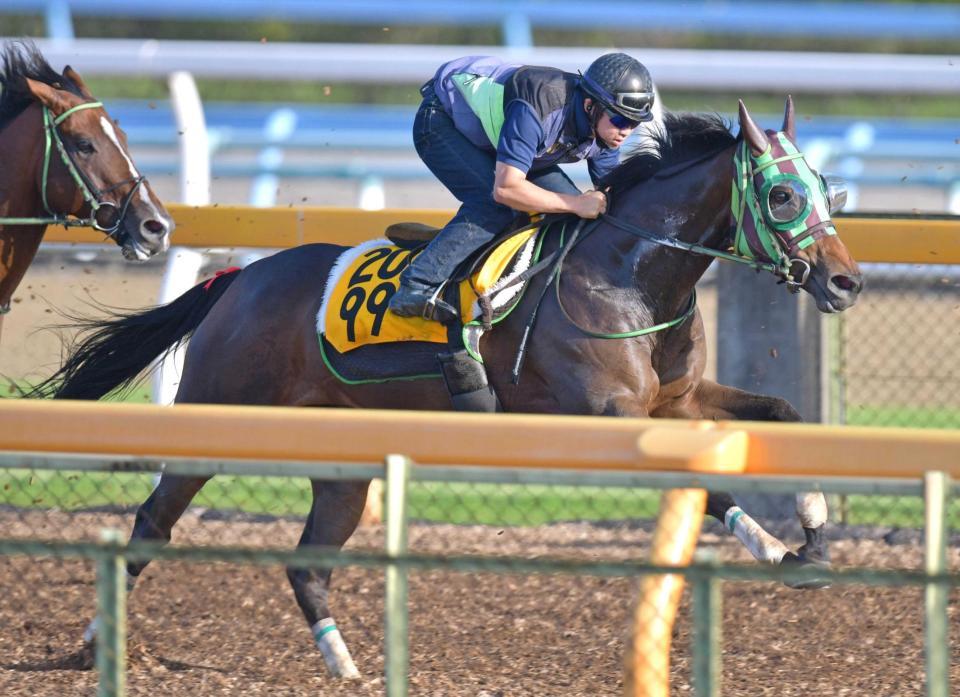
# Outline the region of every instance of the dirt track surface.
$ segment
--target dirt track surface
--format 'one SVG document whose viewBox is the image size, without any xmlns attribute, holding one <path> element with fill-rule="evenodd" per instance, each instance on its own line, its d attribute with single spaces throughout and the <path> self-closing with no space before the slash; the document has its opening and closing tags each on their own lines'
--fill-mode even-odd
<svg viewBox="0 0 960 697">
<path fill-rule="evenodd" d="M 334 572 L 333 612 L 364 678 L 348 684 L 329 680 L 281 568 L 157 562 L 144 571 L 129 604 L 129 695 L 303 695 L 362 696 L 383 694 L 383 571 L 348 568 Z M 410 694 L 431 696 L 620 695 L 622 690 L 622 657 L 637 580 L 554 575 L 534 576 L 421 572 L 410 576 Z M 727 583 L 724 587 L 723 695 L 923 695 L 923 598 L 921 589 L 848 586 L 803 593 L 768 583 Z M 0 557 L 0 695 L 94 695 L 97 675 L 81 651 L 81 634 L 94 609 L 93 568 L 89 562 Z M 599 526 L 571 523 L 530 529 L 415 525 L 410 540 L 414 550 L 559 556 L 598 559 L 636 558 L 649 549 L 649 526 Z M 175 541 L 188 543 L 264 540 L 277 544 L 294 543 L 301 525 L 292 521 L 256 522 L 213 521 L 189 512 L 175 530 Z M 0 524 L 6 532 L 58 533 L 71 539 L 91 538 L 103 524 L 129 529 L 129 514 L 0 513 Z M 920 549 L 915 545 L 891 545 L 879 540 L 838 540 L 831 547 L 840 565 L 919 565 Z M 690 693 L 689 598 L 685 596 L 673 639 L 672 694 Z M 705 533 L 701 546 L 713 547 L 722 559 L 747 559 L 743 550 L 729 537 Z M 382 529 L 360 530 L 348 546 L 355 548 L 381 547 Z M 960 661 L 954 650 L 953 682 L 960 685 Z"/>
</svg>

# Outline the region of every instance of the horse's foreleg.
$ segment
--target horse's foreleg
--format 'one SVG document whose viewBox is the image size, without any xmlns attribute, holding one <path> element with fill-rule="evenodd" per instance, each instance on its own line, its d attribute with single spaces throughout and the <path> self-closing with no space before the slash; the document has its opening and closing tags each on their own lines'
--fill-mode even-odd
<svg viewBox="0 0 960 697">
<path fill-rule="evenodd" d="M 735 535 L 757 560 L 779 565 L 790 552 L 784 543 L 769 533 L 758 523 L 740 508 L 729 493 L 709 492 L 707 503 L 707 513 L 722 523 L 731 533 Z"/>
<path fill-rule="evenodd" d="M 162 475 L 158 485 L 143 504 L 138 509 L 130 541 L 141 540 L 159 540 L 170 542 L 172 529 L 196 494 L 210 477 L 190 477 L 167 475 Z M 138 576 L 147 565 L 149 560 L 127 562 L 127 591 L 132 591 Z M 97 633 L 97 618 L 93 619 L 83 634 L 84 641 L 89 644 L 93 642 Z"/>
<path fill-rule="evenodd" d="M 826 500 L 821 492 L 797 493 L 796 498 L 796 510 L 806 538 L 805 544 L 794 554 L 782 542 L 771 535 L 737 506 L 730 494 L 710 492 L 706 511 L 726 526 L 747 548 L 757 560 L 777 564 L 829 566 L 829 558 L 824 531 L 827 515 Z M 655 416 L 704 419 L 731 419 L 765 421 L 799 422 L 802 418 L 786 400 L 755 394 L 704 380 L 684 399 L 658 410 Z M 823 587 L 823 582 L 796 583 L 796 587 Z"/>
<path fill-rule="evenodd" d="M 332 616 L 329 606 L 329 593 L 332 568 L 308 568 L 288 567 L 287 574 L 297 600 L 332 677 L 359 678 L 359 673 Z M 321 546 L 342 547 L 356 528 L 364 509 L 369 482 L 343 481 L 313 481 L 313 503 L 298 547 Z"/>
</svg>

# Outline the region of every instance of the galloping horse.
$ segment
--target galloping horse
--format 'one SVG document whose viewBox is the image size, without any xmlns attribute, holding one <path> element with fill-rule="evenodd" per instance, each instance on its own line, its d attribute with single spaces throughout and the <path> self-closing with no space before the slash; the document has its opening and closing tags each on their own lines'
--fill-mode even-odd
<svg viewBox="0 0 960 697">
<path fill-rule="evenodd" d="M 563 243 L 567 254 L 550 281 L 540 274 L 515 308 L 480 344 L 489 379 L 505 411 L 616 416 L 799 421 L 799 415 L 785 400 L 748 393 L 703 379 L 706 349 L 703 325 L 695 303 L 694 287 L 716 255 L 776 273 L 794 290 L 806 289 L 823 312 L 839 312 L 853 305 L 863 284 L 859 269 L 836 234 L 830 218 L 833 196 L 828 182 L 811 169 L 795 145 L 793 104 L 788 98 L 782 131 L 761 131 L 740 103 L 740 136 L 736 139 L 718 116 L 668 114 L 657 140 L 659 155 L 635 154 L 609 176 L 610 209 L 571 245 L 549 238 L 543 245 L 556 250 Z M 89 324 L 90 334 L 42 389 L 61 398 L 95 399 L 120 385 L 129 384 L 160 354 L 191 334 L 177 402 L 449 410 L 448 392 L 439 378 L 371 385 L 339 382 L 321 357 L 314 321 L 331 267 L 345 248 L 324 243 L 290 249 L 196 287 L 168 305 Z M 797 509 L 807 542 L 793 553 L 737 507 L 729 493 L 710 493 L 707 512 L 725 524 L 759 560 L 777 564 L 827 564 L 823 529 L 827 513 L 822 494 L 798 494 Z M 365 504 L 367 482 L 312 481 L 313 503 L 299 544 L 341 547 L 354 531 Z M 352 676 L 358 674 L 327 605 L 331 570 L 289 568 L 287 573 L 297 600 L 333 675 Z M 172 528 L 207 478 L 165 475 L 138 511 L 131 539 L 169 540 Z M 510 377 L 525 321 L 539 301 L 539 313 L 517 383 Z M 147 563 L 139 561 L 127 565 L 131 585 Z"/>
<path fill-rule="evenodd" d="M 0 202 L 0 328 L 15 291 L 35 255 L 48 224 L 91 227 L 113 238 L 127 259 L 142 260 L 167 249 L 174 223 L 130 158 L 124 133 L 89 91 L 80 76 L 68 65 L 61 75 L 55 72 L 32 43 L 4 45 L 0 75 Z"/>
</svg>

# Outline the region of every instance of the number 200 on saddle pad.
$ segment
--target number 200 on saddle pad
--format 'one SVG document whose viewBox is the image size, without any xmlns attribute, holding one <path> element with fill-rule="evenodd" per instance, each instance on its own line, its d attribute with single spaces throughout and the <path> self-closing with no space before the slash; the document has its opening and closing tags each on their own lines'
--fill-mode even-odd
<svg viewBox="0 0 960 697">
<path fill-rule="evenodd" d="M 405 249 L 394 245 L 387 239 L 370 240 L 345 251 L 331 270 L 317 318 L 317 330 L 340 354 L 366 345 L 408 341 L 447 344 L 447 328 L 439 322 L 415 317 L 400 317 L 387 309 L 390 299 L 399 286 L 400 275 L 420 250 Z M 480 316 L 478 296 L 492 296 L 494 307 L 501 306 L 522 290 L 522 284 L 514 285 L 498 294 L 498 285 L 503 285 L 508 278 L 503 275 L 509 270 L 517 273 L 530 264 L 537 230 L 531 229 L 504 240 L 491 252 L 478 272 L 459 284 L 459 311 L 464 324 Z"/>
</svg>

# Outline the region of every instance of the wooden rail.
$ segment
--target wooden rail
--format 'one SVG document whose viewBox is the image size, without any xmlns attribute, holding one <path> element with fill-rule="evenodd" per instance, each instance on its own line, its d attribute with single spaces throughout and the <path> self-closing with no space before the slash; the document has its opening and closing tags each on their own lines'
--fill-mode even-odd
<svg viewBox="0 0 960 697">
<path fill-rule="evenodd" d="M 704 434 L 747 433 L 744 474 L 802 477 L 885 477 L 921 479 L 926 471 L 941 470 L 960 479 L 960 431 L 724 421 L 719 422 L 515 414 L 466 414 L 434 412 L 202 405 L 160 406 L 141 404 L 0 399 L 0 451 L 137 455 L 141 456 L 380 463 L 387 453 L 403 453 L 419 465 L 517 466 L 531 468 L 690 471 L 698 462 L 690 457 L 684 442 Z"/>
<path fill-rule="evenodd" d="M 353 244 L 382 235 L 386 227 L 393 222 L 414 221 L 440 226 L 452 217 L 454 211 L 431 209 L 390 209 L 378 211 L 364 211 L 353 208 L 306 207 L 302 208 L 259 208 L 248 206 L 215 206 L 199 207 L 168 203 L 167 208 L 178 224 L 173 237 L 174 244 L 201 248 L 224 247 L 255 247 L 280 248 L 315 242 Z M 836 220 L 839 233 L 854 257 L 864 262 L 939 264 L 960 264 L 960 218 L 944 219 L 844 217 Z M 103 235 L 87 230 L 51 228 L 44 239 L 48 242 L 103 242 Z"/>
<path fill-rule="evenodd" d="M 0 399 L 0 452 L 103 455 L 380 463 L 391 454 L 422 466 L 450 464 L 546 468 L 648 470 L 746 474 L 923 478 L 932 469 L 960 477 L 960 432 L 740 422 L 683 421 L 567 416 L 456 413 L 245 406 L 181 405 L 170 407 L 139 404 Z M 685 581 L 680 574 L 658 574 L 643 578 L 625 663 L 625 694 L 631 697 L 666 697 L 669 693 L 669 664 L 672 630 Z M 706 490 L 693 488 L 665 491 L 649 558 L 654 565 L 684 567 L 691 562 L 704 515 Z M 406 615 L 391 613 L 392 639 L 388 653 L 399 662 L 391 669 L 394 684 L 406 682 Z M 405 591 L 405 573 L 391 566 L 398 592 Z M 123 653 L 119 653 L 111 675 L 122 674 Z M 943 628 L 936 624 L 929 634 L 940 637 Z M 112 643 L 120 647 L 122 635 Z"/>
</svg>

